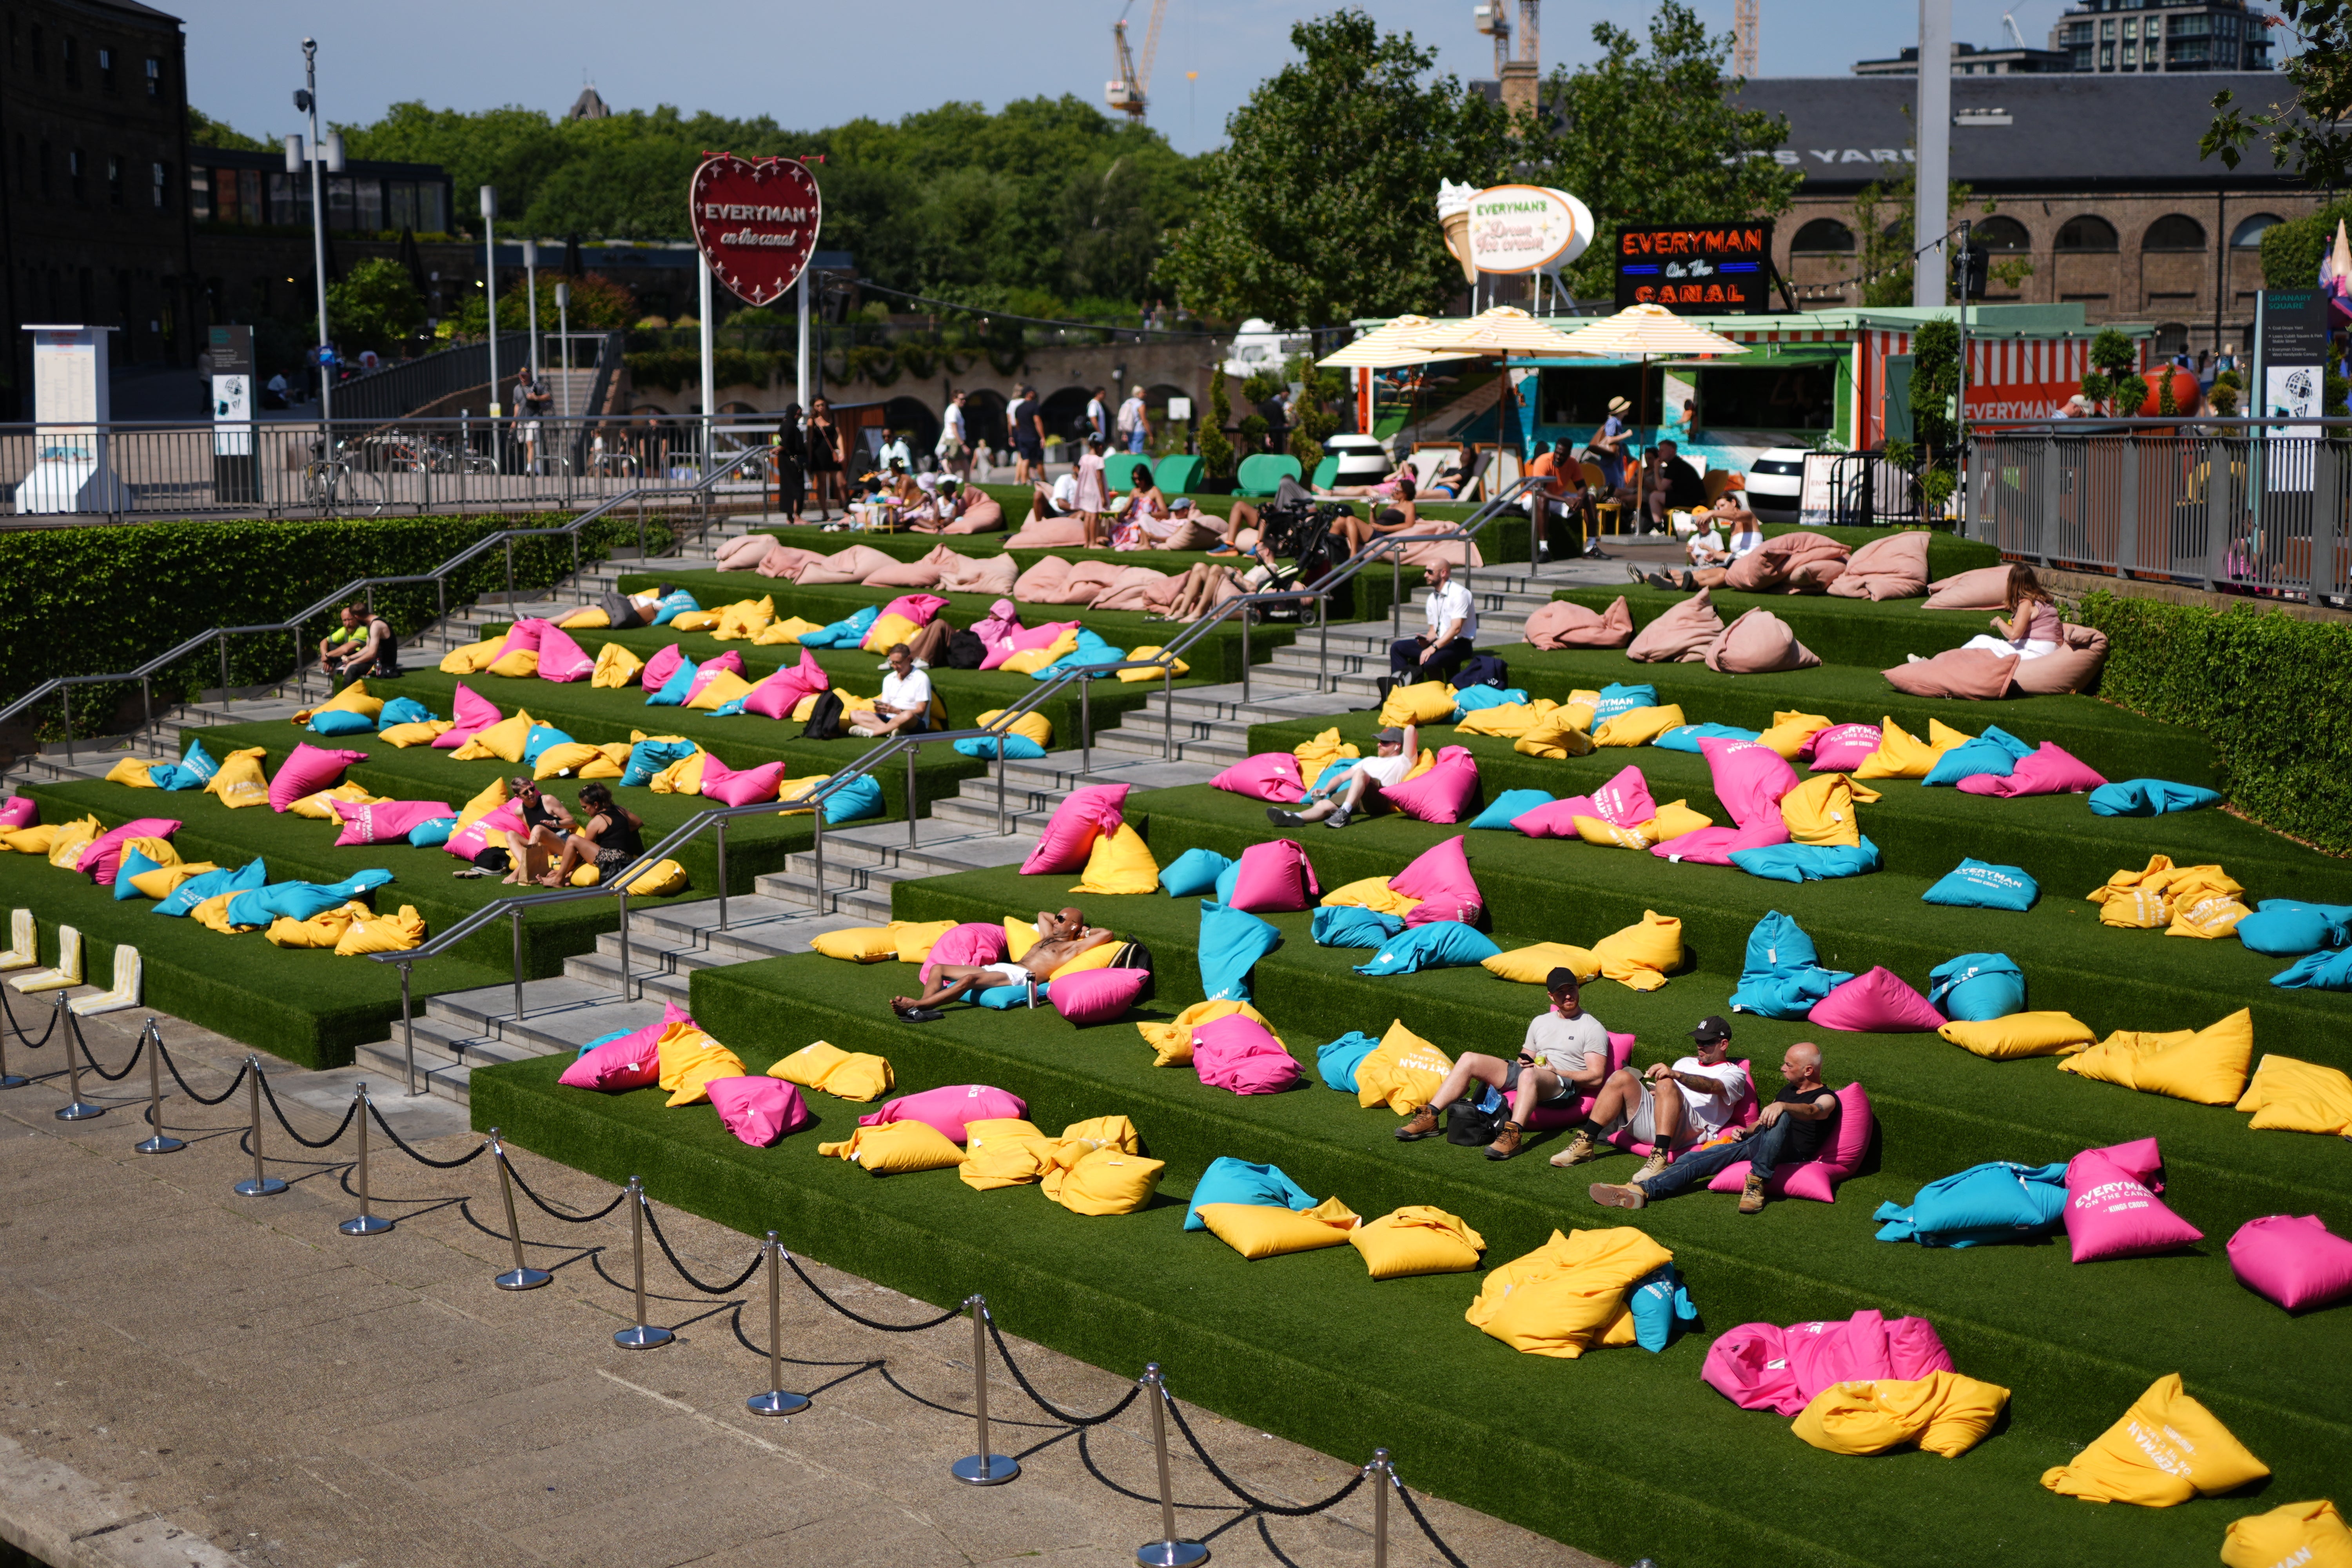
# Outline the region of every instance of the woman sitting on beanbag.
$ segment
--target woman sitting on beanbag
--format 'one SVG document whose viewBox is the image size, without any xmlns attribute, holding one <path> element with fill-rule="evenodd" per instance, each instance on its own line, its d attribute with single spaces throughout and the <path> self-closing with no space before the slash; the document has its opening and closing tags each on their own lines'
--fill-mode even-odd
<svg viewBox="0 0 2352 1568">
<path fill-rule="evenodd" d="M 2004 603 L 2012 619 L 1993 616 L 1990 623 L 1999 636 L 1978 636 L 1963 647 L 2032 659 L 2065 647 L 2059 614 L 2049 592 L 2041 585 L 2032 568 L 2022 563 L 2011 564 Z"/>
<path fill-rule="evenodd" d="M 595 867 L 601 878 L 609 878 L 643 855 L 642 820 L 633 813 L 616 805 L 604 783 L 593 782 L 582 785 L 578 797 L 583 826 L 563 841 L 562 853 L 540 882 L 553 889 L 564 886 L 577 868 L 585 864 Z"/>
<path fill-rule="evenodd" d="M 519 774 L 509 781 L 510 798 L 522 818 L 523 829 L 504 834 L 512 863 L 502 885 L 518 885 L 531 879 L 545 880 L 533 869 L 559 855 L 572 821 L 561 803 L 545 797 L 534 780 Z"/>
</svg>

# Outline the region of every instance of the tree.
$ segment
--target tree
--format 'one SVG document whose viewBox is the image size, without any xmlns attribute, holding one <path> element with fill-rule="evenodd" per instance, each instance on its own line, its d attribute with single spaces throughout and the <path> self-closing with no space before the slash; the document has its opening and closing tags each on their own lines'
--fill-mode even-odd
<svg viewBox="0 0 2352 1568">
<path fill-rule="evenodd" d="M 425 303 L 405 265 L 388 258 L 373 258 L 356 264 L 344 278 L 331 281 L 328 288 L 329 320 L 333 340 L 347 358 L 370 348 L 385 353 L 402 347 L 420 331 L 425 320 Z"/>
<path fill-rule="evenodd" d="M 1775 155 L 1789 130 L 1782 117 L 1738 107 L 1738 80 L 1726 77 L 1731 35 L 1709 36 L 1700 17 L 1678 0 L 1664 0 L 1649 25 L 1647 42 L 1607 21 L 1593 26 L 1594 60 L 1572 73 L 1556 72 L 1543 98 L 1558 120 L 1549 131 L 1522 126 L 1532 136 L 1525 151 L 1534 181 L 1575 193 L 1594 213 L 1601 233 L 1565 275 L 1574 294 L 1588 299 L 1613 295 L 1613 238 L 1619 226 L 1729 221 L 1785 214 L 1802 182 L 1801 170 Z"/>
<path fill-rule="evenodd" d="M 2280 16 L 2263 19 L 2294 35 L 2299 49 L 2285 61 L 2282 74 L 2294 90 L 2291 102 L 2271 104 L 2250 115 L 2233 106 L 2233 92 L 2225 89 L 2211 100 L 2217 114 L 2200 142 L 2200 157 L 2220 156 L 2224 165 L 2234 170 L 2249 144 L 2267 137 L 2276 168 L 2294 166 L 2297 175 L 2309 186 L 2336 188 L 2352 181 L 2352 0 L 2278 0 Z"/>
<path fill-rule="evenodd" d="M 1283 374 L 1300 384 L 1288 441 L 1288 454 L 1297 458 L 1310 479 L 1324 456 L 1323 441 L 1336 432 L 1341 421 L 1329 406 L 1345 393 L 1345 383 L 1337 372 L 1318 367 L 1310 354 L 1291 359 Z"/>
<path fill-rule="evenodd" d="M 2135 416 L 2145 400 L 2147 384 L 2137 372 L 2137 351 L 2130 339 L 2118 330 L 2108 328 L 2097 332 L 2086 352 L 2094 368 L 2081 381 L 2081 394 L 2095 405 L 2112 405 L 2106 411 L 2117 416 Z"/>
<path fill-rule="evenodd" d="M 1410 34 L 1383 34 L 1367 13 L 1349 8 L 1292 27 L 1291 40 L 1299 56 L 1261 84 L 1226 122 L 1228 145 L 1202 160 L 1200 216 L 1176 234 L 1157 273 L 1192 310 L 1213 317 L 1260 317 L 1284 324 L 1323 324 L 1437 308 L 1461 289 L 1454 263 L 1444 248 L 1433 205 L 1441 180 L 1492 184 L 1508 166 L 1514 147 L 1506 111 L 1451 75 L 1431 77 L 1436 52 L 1416 47 Z"/>
<path fill-rule="evenodd" d="M 1237 456 L 1225 429 L 1231 416 L 1230 395 L 1223 364 L 1212 368 L 1208 416 L 1199 431 L 1198 445 L 1207 476 L 1217 479 L 1230 479 L 1236 472 Z"/>
<path fill-rule="evenodd" d="M 191 146 L 216 149 L 265 152 L 272 150 L 269 142 L 241 133 L 224 122 L 211 118 L 191 105 L 187 110 L 188 139 Z"/>
<path fill-rule="evenodd" d="M 1911 304 L 1918 249 L 1915 237 L 1917 185 L 1916 163 L 1906 162 L 1902 177 L 1891 184 L 1874 180 L 1857 195 L 1852 210 L 1860 239 L 1856 258 L 1863 305 L 1868 306 L 1906 306 Z M 1948 184 L 1947 213 L 1965 216 L 1973 195 L 1972 186 L 1958 181 Z M 2032 271 L 2030 259 L 2014 258 L 1993 269 L 2013 288 Z M 1997 203 L 1989 199 L 1981 209 L 1987 216 L 1994 212 Z"/>
</svg>

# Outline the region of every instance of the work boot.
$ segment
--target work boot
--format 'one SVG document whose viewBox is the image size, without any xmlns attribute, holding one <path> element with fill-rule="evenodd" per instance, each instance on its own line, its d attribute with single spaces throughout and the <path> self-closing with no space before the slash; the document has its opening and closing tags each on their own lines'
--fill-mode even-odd
<svg viewBox="0 0 2352 1568">
<path fill-rule="evenodd" d="M 1647 1198 L 1645 1191 L 1638 1185 L 1595 1183 L 1589 1187 L 1589 1194 L 1594 1202 L 1602 1205 L 1630 1209 L 1640 1209 L 1645 1205 Z"/>
<path fill-rule="evenodd" d="M 1748 1176 L 1738 1206 L 1738 1212 L 1743 1215 L 1753 1215 L 1760 1212 L 1766 1205 L 1765 1183 L 1762 1178 L 1751 1173 Z"/>
<path fill-rule="evenodd" d="M 1519 1152 L 1525 1130 L 1517 1121 L 1507 1121 L 1499 1134 L 1487 1147 L 1486 1157 L 1491 1160 L 1507 1160 Z"/>
<path fill-rule="evenodd" d="M 1439 1131 L 1439 1118 L 1437 1110 L 1427 1105 L 1423 1105 L 1415 1110 L 1408 1120 L 1394 1130 L 1394 1136 L 1400 1141 L 1416 1141 L 1432 1135 Z"/>
<path fill-rule="evenodd" d="M 1588 1163 L 1600 1157 L 1604 1151 L 1586 1131 L 1579 1131 L 1568 1147 L 1550 1157 L 1549 1163 L 1556 1167 L 1566 1168 Z"/>
<path fill-rule="evenodd" d="M 1662 1174 L 1669 1165 L 1669 1156 L 1665 1152 L 1661 1151 L 1653 1152 L 1631 1179 L 1638 1184 Z"/>
</svg>

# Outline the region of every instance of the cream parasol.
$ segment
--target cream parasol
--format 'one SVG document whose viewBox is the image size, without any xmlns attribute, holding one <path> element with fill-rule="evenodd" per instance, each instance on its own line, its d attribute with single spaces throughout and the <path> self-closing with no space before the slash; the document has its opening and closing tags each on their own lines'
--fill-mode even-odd
<svg viewBox="0 0 2352 1568">
<path fill-rule="evenodd" d="M 1319 368 L 1391 369 L 1407 365 L 1474 357 L 1469 353 L 1434 353 L 1407 345 L 1409 340 L 1438 323 L 1423 315 L 1408 314 L 1395 318 L 1318 362 Z"/>
</svg>

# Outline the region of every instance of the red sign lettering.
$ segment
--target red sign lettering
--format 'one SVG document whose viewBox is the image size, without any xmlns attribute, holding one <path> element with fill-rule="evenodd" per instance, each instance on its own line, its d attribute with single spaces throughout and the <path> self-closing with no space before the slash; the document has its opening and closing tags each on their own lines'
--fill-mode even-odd
<svg viewBox="0 0 2352 1568">
<path fill-rule="evenodd" d="M 699 252 L 718 280 L 754 307 L 772 303 L 791 289 L 810 260 L 821 225 L 821 199 L 814 175 L 803 163 L 789 158 L 746 159 L 727 153 L 703 162 L 690 184 L 689 213 Z"/>
</svg>

